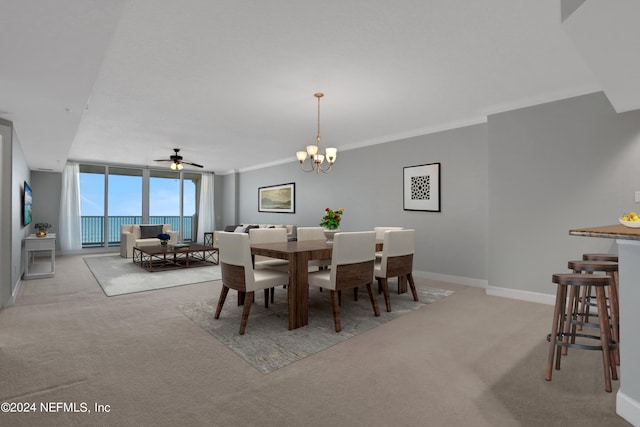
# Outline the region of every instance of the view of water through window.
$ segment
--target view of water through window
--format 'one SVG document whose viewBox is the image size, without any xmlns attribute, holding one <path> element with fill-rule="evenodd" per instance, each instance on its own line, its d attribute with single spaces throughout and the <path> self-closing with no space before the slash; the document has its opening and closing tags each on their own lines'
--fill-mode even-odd
<svg viewBox="0 0 640 427">
<path fill-rule="evenodd" d="M 183 240 L 190 241 L 196 225 L 196 189 L 200 174 L 183 173 L 183 195 L 182 212 L 184 223 L 180 224 L 181 207 L 180 198 L 180 176 L 178 172 L 168 171 L 150 171 L 148 189 L 148 194 L 144 194 L 143 176 L 142 169 L 82 165 L 80 176 L 81 218 L 83 247 L 118 246 L 120 241 L 120 225 L 125 224 L 140 224 L 143 220 L 143 204 L 147 196 L 149 211 L 148 223 L 159 224 L 170 223 L 172 230 L 181 231 Z M 105 212 L 105 190 L 107 195 L 107 212 Z M 105 240 L 105 217 L 107 239 Z"/>
</svg>

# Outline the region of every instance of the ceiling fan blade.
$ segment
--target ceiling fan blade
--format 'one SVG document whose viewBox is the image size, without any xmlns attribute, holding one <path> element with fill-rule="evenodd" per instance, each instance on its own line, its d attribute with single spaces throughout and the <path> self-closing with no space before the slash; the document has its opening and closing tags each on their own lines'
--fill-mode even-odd
<svg viewBox="0 0 640 427">
<path fill-rule="evenodd" d="M 153 161 L 168 162 L 172 161 L 174 160 L 168 159 L 156 159 Z"/>
<path fill-rule="evenodd" d="M 182 161 L 183 164 L 186 164 L 194 166 L 201 168 L 203 168 L 203 166 L 202 165 L 190 162 Z"/>
</svg>

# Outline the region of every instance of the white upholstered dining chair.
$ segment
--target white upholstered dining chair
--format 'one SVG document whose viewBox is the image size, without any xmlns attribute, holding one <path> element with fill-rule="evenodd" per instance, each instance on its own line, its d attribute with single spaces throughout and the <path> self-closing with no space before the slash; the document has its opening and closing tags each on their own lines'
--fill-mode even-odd
<svg viewBox="0 0 640 427">
<path fill-rule="evenodd" d="M 399 230 L 387 230 L 384 232 L 382 256 L 380 260 L 375 263 L 375 276 L 384 294 L 387 313 L 391 311 L 391 305 L 387 279 L 397 277 L 400 283 L 401 278 L 406 278 L 409 284 L 414 300 L 418 302 L 418 296 L 412 274 L 412 264 L 415 247 L 415 230 L 411 229 L 403 229 Z"/>
<path fill-rule="evenodd" d="M 219 232 L 220 263 L 222 276 L 222 287 L 214 318 L 219 319 L 229 289 L 234 289 L 244 294 L 244 304 L 239 333 L 244 336 L 250 311 L 254 298 L 255 291 L 272 288 L 280 284 L 288 282 L 288 273 L 272 269 L 266 268 L 255 270 L 252 263 L 249 236 L 245 233 Z"/>
<path fill-rule="evenodd" d="M 287 242 L 288 240 L 286 228 L 255 228 L 249 230 L 249 239 L 251 244 L 262 243 L 268 243 Z M 276 268 L 287 273 L 289 264 L 287 260 L 257 255 L 254 258 L 254 269 L 269 268 Z"/>
<path fill-rule="evenodd" d="M 287 242 L 288 240 L 286 228 L 254 228 L 249 230 L 249 239 L 251 244 L 260 243 L 268 243 Z M 254 269 L 273 268 L 281 271 L 288 272 L 289 267 L 289 263 L 287 260 L 257 255 L 254 258 Z M 268 308 L 269 301 L 274 304 L 275 289 L 271 288 L 270 290 L 265 289 L 265 307 Z M 285 281 L 280 285 L 285 285 L 289 282 Z"/>
<path fill-rule="evenodd" d="M 384 233 L 389 230 L 399 230 L 403 229 L 403 227 L 393 226 L 377 226 L 379 227 L 374 227 L 374 230 L 376 234 L 376 240 L 383 240 L 384 238 Z M 376 254 L 376 258 L 381 258 L 382 254 L 382 252 L 377 250 Z"/>
<path fill-rule="evenodd" d="M 297 240 L 300 241 L 321 240 L 326 241 L 327 239 L 324 233 L 324 229 L 321 227 L 297 227 Z M 308 264 L 310 266 L 318 267 L 319 269 L 323 269 L 330 266 L 332 260 L 328 259 L 324 260 L 310 260 Z"/>
<path fill-rule="evenodd" d="M 309 285 L 331 290 L 330 295 L 336 333 L 341 331 L 340 309 L 338 301 L 338 292 L 345 289 L 355 288 L 366 285 L 375 316 L 380 315 L 376 297 L 371 286 L 374 279 L 375 249 L 375 234 L 372 230 L 363 232 L 340 232 L 335 234 L 333 242 L 333 249 L 330 269 L 311 272 L 308 276 Z"/>
</svg>

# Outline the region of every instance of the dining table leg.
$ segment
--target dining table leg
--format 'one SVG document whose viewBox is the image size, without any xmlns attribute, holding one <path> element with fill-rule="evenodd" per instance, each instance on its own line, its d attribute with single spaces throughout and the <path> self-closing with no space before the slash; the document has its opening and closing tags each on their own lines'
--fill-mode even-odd
<svg viewBox="0 0 640 427">
<path fill-rule="evenodd" d="M 308 297 L 309 293 L 308 278 L 308 262 L 310 258 L 308 253 L 301 252 L 293 254 L 289 260 L 290 265 L 288 293 L 289 325 L 290 330 L 304 326 L 308 324 Z"/>
</svg>

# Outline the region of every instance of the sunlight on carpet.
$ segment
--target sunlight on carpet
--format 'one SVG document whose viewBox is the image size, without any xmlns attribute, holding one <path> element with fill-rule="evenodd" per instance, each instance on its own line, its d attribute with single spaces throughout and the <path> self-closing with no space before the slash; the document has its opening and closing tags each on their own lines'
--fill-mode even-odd
<svg viewBox="0 0 640 427">
<path fill-rule="evenodd" d="M 381 317 L 375 317 L 366 290 L 361 290 L 358 302 L 353 300 L 352 291 L 343 295 L 341 311 L 342 332 L 335 332 L 328 292 L 316 294 L 309 302 L 309 325 L 293 330 L 288 330 L 287 298 L 286 289 L 276 288 L 275 304 L 269 304 L 268 310 L 264 306 L 264 297 L 262 292 L 256 293 L 256 301 L 251 309 L 245 336 L 238 335 L 242 308 L 236 305 L 236 295 L 234 291 L 230 291 L 219 319 L 213 319 L 218 299 L 215 298 L 176 307 L 184 315 L 235 352 L 262 373 L 267 374 L 317 352 L 355 336 L 452 294 L 453 291 L 430 288 L 418 289 L 419 301 L 414 301 L 409 293 L 401 295 L 392 294 L 392 312 L 386 312 L 384 308 L 384 298 L 378 298 L 381 313 Z"/>
</svg>

